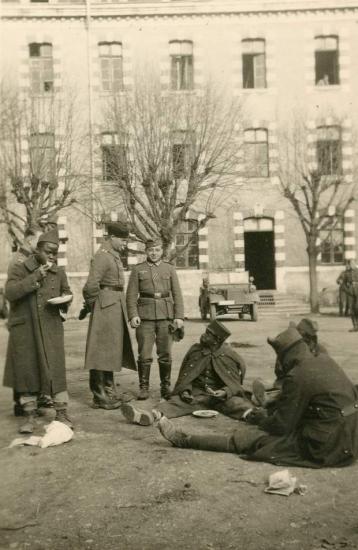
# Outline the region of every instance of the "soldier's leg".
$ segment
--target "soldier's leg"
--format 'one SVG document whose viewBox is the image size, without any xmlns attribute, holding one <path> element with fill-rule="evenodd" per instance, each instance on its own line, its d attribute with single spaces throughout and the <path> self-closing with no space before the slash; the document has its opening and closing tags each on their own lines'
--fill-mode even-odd
<svg viewBox="0 0 358 550">
<path fill-rule="evenodd" d="M 142 320 L 140 325 L 136 330 L 136 336 L 138 344 L 138 372 L 140 393 L 139 391 L 138 399 L 145 400 L 149 398 L 149 388 L 150 372 L 152 361 L 152 355 L 155 338 L 155 321 Z"/>
<path fill-rule="evenodd" d="M 71 420 L 69 417 L 67 412 L 69 399 L 67 390 L 53 394 L 53 401 L 56 414 L 55 420 L 61 422 L 65 424 L 73 430 L 73 425 Z"/>
<path fill-rule="evenodd" d="M 93 408 L 101 408 L 107 410 L 111 410 L 119 408 L 121 403 L 120 401 L 113 398 L 112 400 L 106 391 L 106 371 L 102 371 L 94 369 L 90 369 L 90 375 L 89 380 L 90 384 L 90 388 L 93 394 Z"/>
<path fill-rule="evenodd" d="M 37 410 L 37 393 L 19 393 L 19 401 L 22 407 L 23 411 L 23 415 L 25 419 L 24 423 L 19 427 L 19 433 L 32 434 L 35 426 Z"/>
<path fill-rule="evenodd" d="M 155 409 L 149 410 L 139 408 L 130 403 L 122 405 L 121 410 L 128 422 L 145 426 L 151 425 L 157 420 L 164 416 L 167 418 L 176 418 L 189 415 L 193 412 L 202 408 L 203 408 L 203 404 L 193 403 L 184 403 L 177 394 L 166 401 L 161 401 Z"/>
<path fill-rule="evenodd" d="M 234 396 L 223 402 L 218 402 L 215 407 L 218 411 L 225 415 L 229 416 L 238 420 L 242 419 L 245 412 L 253 408 L 252 402 L 248 399 L 244 397 L 238 396 Z"/>
<path fill-rule="evenodd" d="M 172 337 L 169 331 L 169 320 L 157 321 L 156 328 L 156 343 L 159 367 L 161 392 L 161 397 L 165 399 L 170 399 L 171 370 L 172 362 L 171 352 L 172 344 Z"/>
<path fill-rule="evenodd" d="M 176 429 L 174 425 L 166 417 L 162 417 L 159 421 L 158 425 L 161 435 L 175 446 L 182 448 L 189 448 L 199 450 L 204 450 L 218 452 L 236 452 L 233 436 L 231 435 L 194 435 L 186 433 Z"/>
</svg>

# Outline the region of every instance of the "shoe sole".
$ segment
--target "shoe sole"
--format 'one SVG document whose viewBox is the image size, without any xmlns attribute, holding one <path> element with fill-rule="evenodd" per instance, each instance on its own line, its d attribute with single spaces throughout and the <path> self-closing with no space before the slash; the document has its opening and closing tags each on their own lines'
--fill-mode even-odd
<svg viewBox="0 0 358 550">
<path fill-rule="evenodd" d="M 132 405 L 127 404 L 123 404 L 121 408 L 121 412 L 128 422 L 136 424 L 143 426 L 148 426 L 153 424 L 151 417 L 150 419 L 150 414 L 145 411 L 139 411 L 135 409 Z"/>
</svg>

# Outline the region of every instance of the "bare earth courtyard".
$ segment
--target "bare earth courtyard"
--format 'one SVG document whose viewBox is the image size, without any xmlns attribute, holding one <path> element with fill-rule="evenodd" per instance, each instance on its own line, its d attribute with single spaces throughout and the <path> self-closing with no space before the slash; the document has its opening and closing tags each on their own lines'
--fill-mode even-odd
<svg viewBox="0 0 358 550">
<path fill-rule="evenodd" d="M 108 550 L 205 550 L 274 550 L 278 548 L 300 550 L 358 548 L 358 517 L 357 510 L 358 464 L 344 469 L 311 470 L 296 468 L 290 469 L 301 484 L 307 485 L 307 494 L 284 497 L 265 494 L 264 490 L 268 475 L 282 468 L 271 465 L 244 461 L 234 454 L 221 454 L 172 448 L 158 433 L 156 429 L 129 425 L 118 411 L 95 410 L 89 407 L 91 400 L 83 364 L 87 322 L 69 321 L 65 324 L 68 383 L 71 399 L 70 413 L 75 423 L 75 437 L 71 442 L 56 448 L 42 449 L 34 447 L 7 448 L 17 434 L 18 420 L 12 414 L 11 390 L 0 388 L 0 549 L 43 550 L 80 550 L 85 549 Z M 287 326 L 288 318 L 264 317 L 257 322 L 223 319 L 232 333 L 231 342 L 241 344 L 237 351 L 242 354 L 248 365 L 246 383 L 259 376 L 266 380 L 273 379 L 274 354 L 266 342 L 266 337 L 275 335 Z M 321 340 L 354 382 L 358 384 L 358 335 L 348 332 L 351 320 L 330 315 L 316 316 L 320 329 Z M 187 417 L 174 420 L 177 426 L 195 431 L 226 432 L 238 426 L 237 422 L 220 415 L 212 420 Z M 184 352 L 201 334 L 204 324 L 198 321 L 186 321 L 186 338 L 174 348 L 174 381 Z M 123 390 L 137 392 L 136 373 L 125 370 L 116 379 Z M 152 399 L 145 406 L 152 407 L 159 395 L 157 366 L 152 371 Z M 7 337 L 7 331 L 3 321 L 0 330 L 1 369 L 3 369 Z M 45 419 L 38 424 L 40 432 Z"/>
</svg>

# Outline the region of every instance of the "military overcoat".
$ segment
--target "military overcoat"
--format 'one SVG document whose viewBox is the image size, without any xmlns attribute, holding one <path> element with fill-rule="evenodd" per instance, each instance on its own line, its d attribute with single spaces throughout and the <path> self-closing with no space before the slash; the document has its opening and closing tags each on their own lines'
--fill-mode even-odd
<svg viewBox="0 0 358 550">
<path fill-rule="evenodd" d="M 184 319 L 184 312 L 183 299 L 177 274 L 174 266 L 166 261 L 162 261 L 158 264 L 153 264 L 147 261 L 133 266 L 129 279 L 126 298 L 129 319 L 139 316 L 141 320 L 171 320 L 175 318 Z"/>
<path fill-rule="evenodd" d="M 122 367 L 136 370 L 136 364 L 128 327 L 126 305 L 123 291 L 115 290 L 116 287 L 124 289 L 124 276 L 123 267 L 119 253 L 114 250 L 109 243 L 104 243 L 97 252 L 92 261 L 88 278 L 83 290 L 85 300 L 92 310 L 89 323 L 86 347 L 85 368 L 89 370 L 120 371 Z"/>
<path fill-rule="evenodd" d="M 236 395 L 245 395 L 242 386 L 246 370 L 245 361 L 229 345 L 224 343 L 220 348 L 212 352 L 198 343 L 191 346 L 184 358 L 179 373 L 178 378 L 173 391 L 173 395 L 179 395 L 185 390 L 191 390 L 194 381 L 207 367 L 210 361 L 216 373 L 222 380 L 228 399 Z"/>
<path fill-rule="evenodd" d="M 12 262 L 5 287 L 5 295 L 10 304 L 10 310 L 8 322 L 9 332 L 9 337 L 4 375 L 4 385 L 11 387 L 17 392 L 38 392 L 46 394 L 53 394 L 66 390 L 65 357 L 63 324 L 60 314 L 60 307 L 48 304 L 46 300 L 60 295 L 71 294 L 65 271 L 53 264 L 45 278 L 41 280 L 38 263 L 34 256 L 30 256 L 26 259 Z M 60 306 L 64 310 L 68 306 Z"/>
<path fill-rule="evenodd" d="M 358 391 L 339 366 L 327 355 L 321 354 L 314 358 L 303 342 L 286 353 L 284 361 L 285 373 L 283 379 L 282 391 L 274 413 L 266 419 L 262 420 L 259 425 L 260 429 L 254 429 L 252 441 L 245 450 L 248 458 L 283 465 L 291 465 L 317 468 L 350 464 L 358 455 Z M 233 435 L 239 449 L 243 448 L 243 435 L 238 431 Z"/>
</svg>

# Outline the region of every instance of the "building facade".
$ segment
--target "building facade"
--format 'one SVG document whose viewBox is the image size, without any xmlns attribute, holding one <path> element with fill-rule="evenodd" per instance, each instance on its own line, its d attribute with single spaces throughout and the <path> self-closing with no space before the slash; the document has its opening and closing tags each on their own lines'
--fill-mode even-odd
<svg viewBox="0 0 358 550">
<path fill-rule="evenodd" d="M 345 0 L 210 0 L 118 1 L 2 0 L 1 34 L 2 38 L 1 80 L 14 82 L 24 93 L 46 98 L 69 87 L 75 88 L 82 105 L 81 119 L 89 128 L 88 171 L 95 190 L 111 177 L 111 152 L 119 137 L 110 130 L 104 132 L 98 105 L 115 92 L 131 93 L 136 76 L 143 66 L 156 68 L 162 88 L 170 93 L 199 93 L 209 78 L 219 83 L 244 102 L 246 115 L 243 139 L 243 163 L 247 163 L 245 184 L 236 181 L 217 203 L 215 218 L 199 231 L 198 236 L 178 259 L 177 263 L 190 312 L 196 308 L 196 298 L 203 273 L 213 270 L 249 270 L 259 289 L 308 294 L 308 264 L 303 230 L 289 203 L 279 190 L 279 142 L 281 131 L 292 123 L 292 112 L 301 113 L 307 133 L 307 152 L 314 164 L 326 163 L 330 174 L 340 173 L 347 188 L 355 183 L 355 160 L 357 148 L 358 114 L 358 61 L 354 54 L 358 49 L 358 3 Z M 329 211 L 330 221 L 322 234 L 318 268 L 320 289 L 333 285 L 346 260 L 356 258 L 357 207 L 354 202 L 343 212 L 333 207 Z M 61 248 L 61 261 L 66 264 L 74 289 L 80 289 L 87 271 L 90 259 L 101 237 L 101 229 L 75 210 L 68 209 L 61 213 L 61 230 L 69 239 Z M 178 249 L 184 246 L 200 219 L 200 214 L 193 214 L 183 226 L 176 242 Z M 10 251 L 6 231 L 1 228 L 3 251 L 0 268 L 3 278 Z M 127 259 L 128 267 L 138 260 L 133 253 Z M 181 151 L 178 145 L 173 151 L 180 161 Z"/>
</svg>

